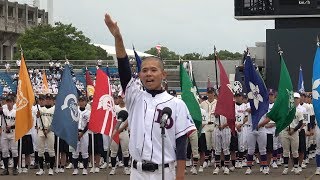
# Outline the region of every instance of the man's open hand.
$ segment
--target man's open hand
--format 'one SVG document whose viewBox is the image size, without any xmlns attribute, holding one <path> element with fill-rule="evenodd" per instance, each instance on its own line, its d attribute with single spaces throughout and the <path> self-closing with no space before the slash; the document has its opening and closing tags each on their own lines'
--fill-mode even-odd
<svg viewBox="0 0 320 180">
<path fill-rule="evenodd" d="M 116 22 L 111 19 L 111 17 L 107 12 L 105 15 L 105 20 L 104 18 L 105 23 L 107 26 L 112 35 L 116 38 L 117 37 L 121 37 L 121 34 L 119 28 L 117 24 L 117 22 Z"/>
</svg>

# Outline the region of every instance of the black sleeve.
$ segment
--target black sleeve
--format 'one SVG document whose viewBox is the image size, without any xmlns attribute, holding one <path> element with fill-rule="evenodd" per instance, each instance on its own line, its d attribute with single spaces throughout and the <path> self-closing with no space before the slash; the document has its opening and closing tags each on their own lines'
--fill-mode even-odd
<svg viewBox="0 0 320 180">
<path fill-rule="evenodd" d="M 87 124 L 83 131 L 83 134 L 87 132 L 88 128 L 88 124 L 90 123 L 87 123 Z"/>
<path fill-rule="evenodd" d="M 129 59 L 127 55 L 126 57 L 122 58 L 117 58 L 118 60 L 118 68 L 120 80 L 123 91 L 125 92 L 127 84 L 128 84 L 132 76 L 131 70 L 129 62 Z"/>
<path fill-rule="evenodd" d="M 176 154 L 177 160 L 186 160 L 187 150 L 187 136 L 186 134 L 182 136 L 177 139 L 176 140 Z"/>
<path fill-rule="evenodd" d="M 298 124 L 294 129 L 294 133 L 295 132 L 302 127 L 303 123 L 301 119 Z"/>
</svg>

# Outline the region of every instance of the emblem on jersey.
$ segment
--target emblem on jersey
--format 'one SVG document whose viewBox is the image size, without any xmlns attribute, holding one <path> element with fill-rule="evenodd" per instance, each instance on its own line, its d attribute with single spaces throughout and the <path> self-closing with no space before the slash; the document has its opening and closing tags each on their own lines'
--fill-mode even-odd
<svg viewBox="0 0 320 180">
<path fill-rule="evenodd" d="M 66 96 L 64 100 L 64 104 L 61 107 L 62 110 L 66 110 L 64 109 L 68 108 L 70 109 L 70 113 L 73 120 L 77 122 L 78 120 L 79 114 L 77 104 L 77 99 L 75 95 L 74 94 L 70 94 Z"/>
<path fill-rule="evenodd" d="M 259 107 L 259 103 L 262 102 L 263 102 L 263 98 L 260 94 L 260 92 L 259 94 L 260 90 L 258 85 L 255 85 L 251 82 L 249 82 L 250 90 L 251 90 L 248 94 L 248 98 L 253 100 L 255 108 L 256 109 L 260 108 Z"/>
<path fill-rule="evenodd" d="M 312 89 L 312 93 L 313 99 L 314 99 L 318 100 L 320 96 L 319 93 L 319 91 L 317 90 L 320 84 L 320 79 L 318 79 L 314 81 L 313 84 Z"/>
<path fill-rule="evenodd" d="M 173 125 L 174 121 L 173 121 L 172 117 L 169 117 L 167 121 L 167 124 L 165 126 L 166 129 L 169 129 L 173 127 Z M 162 110 L 160 109 L 156 109 L 158 113 L 158 116 L 155 122 L 160 124 L 161 122 L 162 114 Z M 187 118 L 189 119 L 188 116 Z"/>
<path fill-rule="evenodd" d="M 235 81 L 233 84 L 233 91 L 234 93 L 238 93 L 242 92 L 243 88 L 242 90 L 242 85 L 240 81 Z"/>
<path fill-rule="evenodd" d="M 288 101 L 289 105 L 288 103 L 289 110 L 293 109 L 294 107 L 294 97 L 293 93 L 294 95 L 293 91 L 291 91 L 287 89 L 285 90 L 287 91 L 289 98 L 289 103 Z"/>
<path fill-rule="evenodd" d="M 22 109 L 27 106 L 28 102 L 28 100 L 24 97 L 21 86 L 22 85 L 22 81 L 20 79 L 18 83 L 17 93 L 17 97 L 16 108 L 17 108 L 16 110 L 18 111 Z"/>
</svg>

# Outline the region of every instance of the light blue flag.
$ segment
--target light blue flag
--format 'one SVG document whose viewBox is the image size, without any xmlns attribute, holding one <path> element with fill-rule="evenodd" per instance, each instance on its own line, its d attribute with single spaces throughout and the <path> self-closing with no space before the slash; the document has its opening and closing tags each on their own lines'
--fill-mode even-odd
<svg viewBox="0 0 320 180">
<path fill-rule="evenodd" d="M 318 45 L 315 56 L 314 60 L 313 71 L 313 78 L 312 82 L 313 82 L 312 88 L 313 104 L 315 115 L 317 122 L 317 124 L 320 128 L 320 94 L 319 96 L 320 90 L 320 50 L 319 45 Z"/>
<path fill-rule="evenodd" d="M 78 95 L 76 86 L 73 82 L 69 66 L 65 65 L 62 77 L 62 81 L 59 89 L 58 94 L 56 97 L 55 111 L 53 116 L 52 127 L 52 131 L 60 138 L 64 140 L 71 146 L 76 149 L 78 140 L 78 125 L 79 115 L 77 103 L 78 101 Z"/>
<path fill-rule="evenodd" d="M 301 64 L 300 66 L 299 75 L 298 88 L 298 92 L 303 93 L 305 92 L 304 85 L 303 74 Z"/>
<path fill-rule="evenodd" d="M 263 80 L 260 75 L 258 71 L 256 71 L 255 67 L 254 67 L 250 56 L 247 56 L 244 65 L 245 82 L 248 93 L 248 97 L 251 108 L 251 112 L 252 122 L 253 127 L 252 130 L 253 130 L 257 129 L 260 119 L 267 113 L 269 105 L 269 99 L 268 92 Z"/>
</svg>

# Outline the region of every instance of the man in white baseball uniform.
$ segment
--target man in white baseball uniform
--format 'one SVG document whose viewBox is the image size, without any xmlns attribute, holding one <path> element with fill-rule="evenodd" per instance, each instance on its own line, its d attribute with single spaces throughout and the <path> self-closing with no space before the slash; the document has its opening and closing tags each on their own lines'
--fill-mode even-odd
<svg viewBox="0 0 320 180">
<path fill-rule="evenodd" d="M 47 94 L 45 97 L 45 106 L 40 108 L 37 114 L 37 117 L 40 118 L 40 123 L 38 129 L 38 141 L 37 146 L 38 144 L 37 150 L 38 148 L 39 162 L 39 166 L 40 168 L 38 172 L 36 172 L 36 175 L 40 176 L 44 174 L 45 174 L 43 162 L 44 162 L 44 155 L 45 149 L 46 147 L 49 154 L 50 167 L 48 171 L 48 175 L 53 175 L 53 168 L 55 161 L 55 154 L 54 147 L 55 139 L 54 134 L 51 130 L 51 126 L 54 112 L 55 108 L 54 103 L 54 98 L 52 94 Z"/>
<path fill-rule="evenodd" d="M 207 95 L 208 99 L 204 101 L 200 104 L 201 109 L 203 109 L 207 112 L 208 118 L 208 123 L 205 127 L 204 125 L 204 130 L 206 137 L 206 141 L 207 149 L 205 163 L 204 168 L 207 164 L 209 166 L 211 162 L 211 158 L 212 150 L 216 149 L 215 148 L 214 146 L 215 144 L 213 136 L 214 136 L 215 125 L 214 123 L 216 119 L 214 113 L 216 107 L 217 99 L 216 101 L 217 96 L 216 95 L 215 90 L 213 87 L 209 87 L 208 89 L 207 87 Z"/>
<path fill-rule="evenodd" d="M 87 176 L 88 161 L 89 153 L 88 155 L 88 150 L 89 138 L 87 130 L 88 130 L 88 124 L 90 116 L 91 111 L 86 109 L 87 101 L 87 100 L 86 96 L 80 96 L 79 99 L 79 107 L 78 111 L 79 111 L 78 131 L 78 140 L 77 147 L 76 151 L 75 149 L 71 147 L 72 157 L 74 170 L 72 174 L 74 175 L 78 175 L 78 171 L 79 153 L 81 152 L 83 164 L 83 170 L 82 174 Z"/>
<path fill-rule="evenodd" d="M 289 168 L 288 170 L 288 165 L 290 153 L 290 150 L 293 158 L 294 173 L 299 176 L 300 172 L 298 168 L 298 159 L 299 155 L 298 151 L 299 145 L 299 134 L 298 130 L 302 127 L 303 123 L 303 112 L 298 108 L 296 108 L 296 113 L 294 118 L 291 124 L 280 133 L 280 140 L 282 144 L 283 148 L 284 165 L 284 169 L 282 173 L 284 175 L 288 174 Z M 299 105 L 300 101 L 300 94 L 298 93 L 294 93 L 294 102 L 296 107 Z"/>
<path fill-rule="evenodd" d="M 129 150 L 132 157 L 132 165 L 130 179 L 135 180 L 139 179 L 150 180 L 158 180 L 162 179 L 163 172 L 166 180 L 184 180 L 185 174 L 187 133 L 196 128 L 187 107 L 183 101 L 168 94 L 161 85 L 166 76 L 163 63 L 161 59 L 154 57 L 149 57 L 144 59 L 141 66 L 141 71 L 138 78 L 132 78 L 132 74 L 130 68 L 129 59 L 126 53 L 121 34 L 116 22 L 115 23 L 107 13 L 105 16 L 105 22 L 115 39 L 116 54 L 118 59 L 119 74 L 122 87 L 126 95 L 125 102 L 129 113 L 128 124 L 130 131 Z M 171 108 L 172 113 L 165 125 L 164 153 L 164 164 L 162 165 L 162 143 L 160 123 L 163 123 L 162 112 L 165 107 Z M 177 164 L 175 169 L 175 161 Z M 164 168 L 164 172 L 160 169 Z"/>
<path fill-rule="evenodd" d="M 2 151 L 2 157 L 4 165 L 4 169 L 5 168 L 1 174 L 2 175 L 9 175 L 8 164 L 10 156 L 9 150 L 11 150 L 13 158 L 14 164 L 12 174 L 14 175 L 18 175 L 17 165 L 18 163 L 18 143 L 15 139 L 15 124 L 16 110 L 14 107 L 14 98 L 12 95 L 8 95 L 6 99 L 6 105 L 3 106 L 1 111 L 0 113 L 2 117 L 2 121 L 0 130 L 2 131 L 1 141 Z"/>
<path fill-rule="evenodd" d="M 119 141 L 120 143 L 123 156 L 124 170 L 124 174 L 126 175 L 130 175 L 129 162 L 129 148 L 128 150 L 129 142 L 129 135 L 127 127 L 128 127 L 128 122 L 126 119 L 125 122 L 120 122 L 121 124 L 119 128 L 120 129 L 114 130 L 119 132 Z M 111 152 L 111 156 L 110 154 L 111 160 L 111 164 L 112 168 L 109 174 L 111 175 L 115 175 L 116 173 L 116 157 L 118 153 L 119 145 L 113 140 L 112 139 L 110 148 Z M 127 111 L 122 95 L 118 96 L 118 102 L 119 104 L 115 106 L 115 111 L 118 117 L 118 113 L 123 110 L 126 111 Z M 119 118 L 118 121 L 121 121 Z"/>
</svg>

